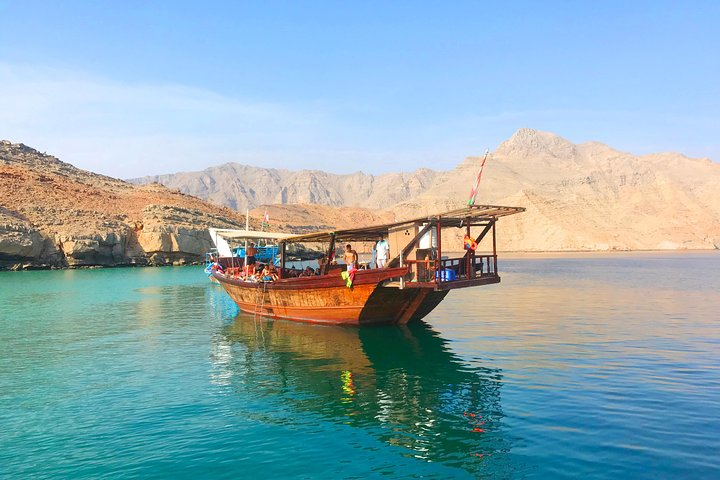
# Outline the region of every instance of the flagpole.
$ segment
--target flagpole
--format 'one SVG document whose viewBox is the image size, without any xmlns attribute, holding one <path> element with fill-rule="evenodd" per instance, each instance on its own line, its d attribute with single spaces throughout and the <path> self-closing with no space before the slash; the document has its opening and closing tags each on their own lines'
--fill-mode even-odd
<svg viewBox="0 0 720 480">
<path fill-rule="evenodd" d="M 246 208 L 246 232 L 249 231 L 249 208 Z M 248 239 L 246 235 L 245 242 L 245 258 L 247 258 Z M 245 266 L 247 267 L 247 265 L 245 262 Z"/>
<path fill-rule="evenodd" d="M 262 220 L 261 227 L 261 231 L 264 231 L 264 229 L 267 225 L 269 228 L 269 216 L 266 209 Z"/>
</svg>

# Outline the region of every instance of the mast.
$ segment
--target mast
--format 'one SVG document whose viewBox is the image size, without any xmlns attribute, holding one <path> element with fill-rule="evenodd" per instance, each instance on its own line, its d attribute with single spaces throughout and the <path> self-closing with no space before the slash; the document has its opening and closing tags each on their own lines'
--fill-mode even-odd
<svg viewBox="0 0 720 480">
<path fill-rule="evenodd" d="M 250 209 L 246 208 L 246 232 L 249 231 L 249 210 Z M 244 263 L 246 267 L 247 265 L 247 257 L 248 239 L 246 235 L 245 242 L 245 261 Z"/>
<path fill-rule="evenodd" d="M 278 274 L 279 274 L 279 278 L 283 278 L 283 273 L 285 269 L 286 253 L 285 255 L 286 249 L 286 242 L 281 240 L 280 245 L 280 268 Z"/>
<path fill-rule="evenodd" d="M 326 262 L 321 273 L 323 275 L 327 275 L 329 271 L 331 260 L 331 254 L 334 250 L 336 237 L 335 233 L 331 233 L 331 238 L 329 244 L 329 248 L 326 255 Z"/>
</svg>

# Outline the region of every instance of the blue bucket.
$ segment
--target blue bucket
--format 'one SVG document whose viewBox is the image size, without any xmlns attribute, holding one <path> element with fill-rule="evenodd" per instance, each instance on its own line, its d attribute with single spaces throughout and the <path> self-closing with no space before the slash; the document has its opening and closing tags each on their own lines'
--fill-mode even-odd
<svg viewBox="0 0 720 480">
<path fill-rule="evenodd" d="M 442 281 L 452 281 L 457 279 L 457 276 L 455 271 L 451 269 L 443 269 L 445 270 L 437 271 L 436 274 L 436 278 L 440 279 Z"/>
</svg>

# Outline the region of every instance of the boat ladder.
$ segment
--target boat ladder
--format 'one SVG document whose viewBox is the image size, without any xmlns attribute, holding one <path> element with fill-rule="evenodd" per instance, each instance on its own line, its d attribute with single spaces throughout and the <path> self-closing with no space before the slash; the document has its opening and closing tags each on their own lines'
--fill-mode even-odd
<svg viewBox="0 0 720 480">
<path fill-rule="evenodd" d="M 264 306 L 264 302 L 265 298 L 267 282 L 263 282 L 262 291 L 262 298 L 258 306 L 259 301 L 258 297 L 260 296 L 260 286 L 259 284 L 256 290 L 256 298 L 254 311 L 255 319 L 258 313 L 261 313 Z"/>
</svg>

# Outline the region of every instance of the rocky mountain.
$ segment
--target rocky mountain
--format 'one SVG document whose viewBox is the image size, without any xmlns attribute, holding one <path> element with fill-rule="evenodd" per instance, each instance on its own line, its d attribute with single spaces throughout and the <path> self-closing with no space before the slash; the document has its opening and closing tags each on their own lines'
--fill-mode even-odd
<svg viewBox="0 0 720 480">
<path fill-rule="evenodd" d="M 527 208 L 525 214 L 504 218 L 498 232 L 499 247 L 505 250 L 532 251 L 706 249 L 720 248 L 720 165 L 708 159 L 693 159 L 674 153 L 634 156 L 595 142 L 577 145 L 550 133 L 522 128 L 499 146 L 486 163 L 477 203 L 517 205 Z M 392 207 L 399 217 L 417 216 L 419 212 L 427 212 L 462 206 L 467 199 L 467 192 L 452 186 L 468 182 L 476 175 L 480 158 L 468 158 L 456 168 L 436 177 L 434 186 L 416 198 Z"/>
<path fill-rule="evenodd" d="M 530 129 L 520 129 L 492 153 L 486 163 L 477 203 L 524 206 L 526 213 L 503 219 L 498 230 L 499 249 L 520 251 L 703 249 L 720 248 L 720 165 L 708 159 L 692 159 L 676 153 L 635 156 L 595 142 L 576 145 L 554 134 Z M 282 205 L 287 217 L 304 208 L 303 223 L 328 225 L 327 210 L 312 215 L 306 206 L 296 207 L 295 203 L 331 206 L 352 206 L 368 208 L 367 217 L 388 213 L 397 218 L 408 218 L 464 206 L 481 161 L 479 157 L 470 157 L 452 170 L 443 172 L 425 170 L 376 176 L 363 174 L 336 175 L 315 171 L 287 171 L 228 164 L 199 172 L 157 176 L 133 180 L 140 183 L 155 181 L 216 203 L 239 209 L 266 204 Z M 336 214 L 337 227 L 358 226 L 346 216 Z"/>
<path fill-rule="evenodd" d="M 244 214 L 172 191 L 160 185 L 133 185 L 120 180 L 84 171 L 24 145 L 1 141 L 0 146 L 0 269 L 94 266 L 182 264 L 201 260 L 212 244 L 206 229 L 210 226 L 232 228 L 245 227 Z"/>
<path fill-rule="evenodd" d="M 392 212 L 384 211 L 372 211 L 368 209 L 357 207 L 331 207 L 323 205 L 302 204 L 286 205 L 279 205 L 265 205 L 250 211 L 250 217 L 262 219 L 266 212 L 271 220 L 272 228 L 297 233 L 306 233 L 321 230 L 326 230 L 352 228 L 370 225 L 386 224 L 394 222 L 395 216 Z"/>
<path fill-rule="evenodd" d="M 375 209 L 382 209 L 425 192 L 432 184 L 438 173 L 428 169 L 419 169 L 412 173 L 392 173 L 378 176 L 370 175 L 359 172 L 347 175 L 339 175 L 313 170 L 292 171 L 280 169 L 270 169 L 230 163 L 197 172 L 187 172 L 130 179 L 129 182 L 139 184 L 160 183 L 172 189 L 241 211 L 268 204 L 307 204 L 339 207 L 359 206 Z"/>
</svg>

